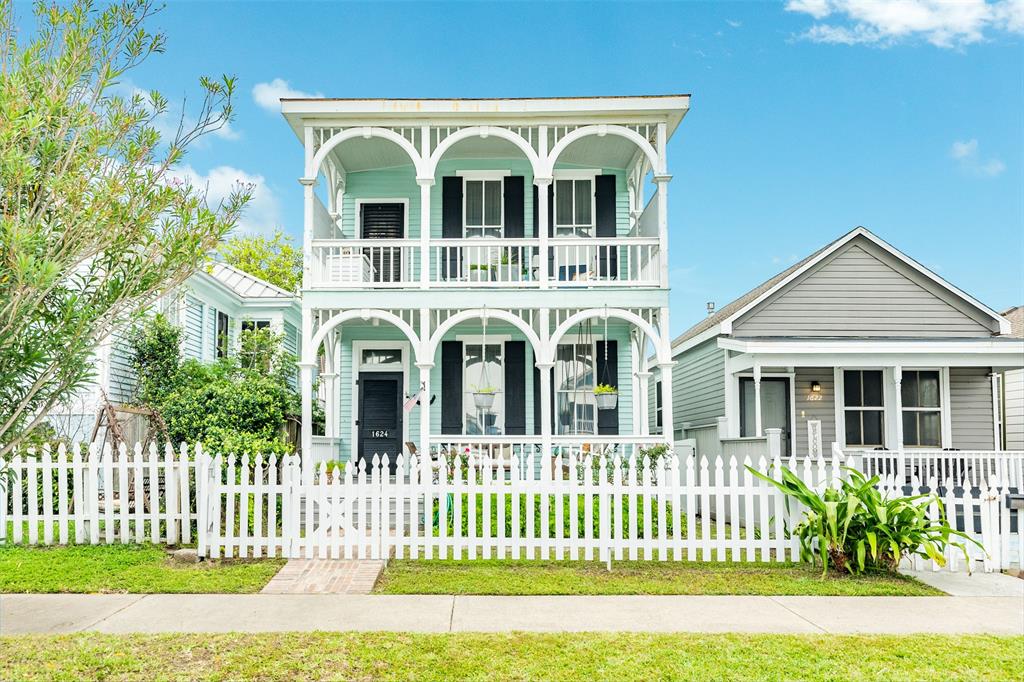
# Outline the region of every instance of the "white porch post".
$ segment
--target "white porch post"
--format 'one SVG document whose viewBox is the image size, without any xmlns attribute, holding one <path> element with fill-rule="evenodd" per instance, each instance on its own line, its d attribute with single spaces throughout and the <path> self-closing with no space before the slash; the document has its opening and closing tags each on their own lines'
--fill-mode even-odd
<svg viewBox="0 0 1024 682">
<path fill-rule="evenodd" d="M 993 442 L 994 450 L 999 451 L 1003 450 L 1002 436 L 1003 426 L 1003 412 L 1001 382 L 1001 377 L 998 373 L 993 371 L 989 375 L 991 384 L 992 396 L 993 418 Z"/>
<path fill-rule="evenodd" d="M 763 437 L 762 424 L 761 393 L 761 367 L 759 362 L 755 361 L 753 368 L 753 377 L 755 396 L 755 432 L 758 438 Z"/>
<path fill-rule="evenodd" d="M 670 445 L 674 442 L 673 406 L 672 397 L 672 369 L 675 362 L 662 362 L 658 366 L 660 372 L 662 405 L 662 433 Z"/>
<path fill-rule="evenodd" d="M 315 137 L 314 129 L 309 126 L 305 126 L 304 134 L 305 176 L 299 180 L 304 189 L 303 253 L 303 268 L 302 287 L 306 290 L 311 284 L 312 250 L 314 215 L 314 190 L 317 174 L 317 169 L 313 168 Z"/>
<path fill-rule="evenodd" d="M 430 455 L 431 403 L 431 373 L 434 366 L 430 347 L 431 321 L 430 309 L 424 308 L 420 310 L 420 348 L 416 365 L 419 371 L 422 388 L 420 403 L 420 430 L 418 447 L 422 461 Z"/>
<path fill-rule="evenodd" d="M 551 471 L 549 463 L 552 450 L 551 392 L 553 363 L 549 362 L 537 362 L 536 365 L 539 369 L 540 387 L 540 412 L 542 445 L 541 464 L 542 476 L 547 477 Z"/>
<path fill-rule="evenodd" d="M 313 327 L 313 310 L 303 307 L 302 314 L 301 354 L 299 385 L 301 404 L 301 423 L 300 446 L 303 464 L 312 464 L 312 433 L 313 397 L 312 393 L 313 371 L 315 367 L 316 349 L 312 347 Z"/>
<path fill-rule="evenodd" d="M 902 366 L 897 365 L 892 368 L 894 387 L 894 407 L 895 411 L 894 420 L 894 430 L 896 437 L 895 450 L 900 453 L 897 459 L 897 473 L 901 482 L 905 480 L 905 462 L 902 453 L 904 446 L 904 439 L 902 409 Z"/>
<path fill-rule="evenodd" d="M 548 188 L 552 182 L 552 178 L 535 178 L 534 181 L 537 188 L 538 206 L 537 214 L 538 220 L 535 228 L 539 242 L 539 270 L 540 288 L 545 289 L 549 288 L 549 280 L 550 276 L 548 252 L 549 248 L 548 203 Z M 543 135 L 542 140 L 546 139 Z"/>
<path fill-rule="evenodd" d="M 672 177 L 667 171 L 667 157 L 666 152 L 667 136 L 667 124 L 659 123 L 657 129 L 657 147 L 659 167 L 655 172 L 653 179 L 657 187 L 659 247 L 661 279 L 662 287 L 669 287 L 668 240 L 667 186 Z"/>
<path fill-rule="evenodd" d="M 333 437 L 337 435 L 338 426 L 337 401 L 337 372 L 335 343 L 336 339 L 335 332 L 331 331 L 325 338 L 324 355 L 324 372 L 321 376 L 325 399 L 325 427 L 324 434 L 328 437 Z"/>
<path fill-rule="evenodd" d="M 638 393 L 638 397 L 637 401 L 640 406 L 639 422 L 640 426 L 638 433 L 645 436 L 650 434 L 650 407 L 648 399 L 649 389 L 649 380 L 653 373 L 645 369 L 637 373 Z M 666 407 L 663 400 L 663 424 Z"/>
<path fill-rule="evenodd" d="M 419 177 L 417 181 L 420 187 L 420 269 L 419 280 L 421 289 L 429 288 L 430 268 L 430 230 L 431 190 L 435 179 Z"/>
</svg>

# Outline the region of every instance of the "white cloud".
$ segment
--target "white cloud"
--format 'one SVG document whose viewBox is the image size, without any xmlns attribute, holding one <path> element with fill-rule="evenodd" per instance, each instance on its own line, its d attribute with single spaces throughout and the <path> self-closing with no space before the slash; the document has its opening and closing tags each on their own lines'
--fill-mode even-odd
<svg viewBox="0 0 1024 682">
<path fill-rule="evenodd" d="M 956 141 L 951 145 L 950 154 L 964 172 L 977 177 L 996 177 L 1005 170 L 1005 165 L 1000 159 L 993 157 L 983 160 L 977 139 L 973 139 L 966 141 Z"/>
<path fill-rule="evenodd" d="M 732 28 L 739 28 L 742 26 L 742 22 L 738 20 L 726 19 L 726 23 Z"/>
<path fill-rule="evenodd" d="M 858 44 L 886 47 L 903 40 L 922 39 L 938 47 L 958 48 L 985 40 L 987 31 L 1024 32 L 1024 0 L 789 0 L 786 11 L 807 14 L 819 22 L 829 16 L 830 23 L 815 23 L 798 37 L 814 42 L 851 45 Z"/>
<path fill-rule="evenodd" d="M 258 83 L 252 88 L 252 95 L 255 103 L 264 109 L 272 113 L 280 113 L 280 98 L 298 98 L 323 97 L 321 93 L 311 94 L 291 87 L 288 81 L 280 78 L 276 78 L 271 81 Z"/>
<path fill-rule="evenodd" d="M 209 205 L 214 206 L 228 197 L 230 193 L 240 185 L 252 185 L 252 197 L 244 210 L 235 232 L 240 233 L 270 235 L 281 226 L 281 210 L 279 200 L 262 175 L 254 174 L 225 165 L 215 167 L 205 174 L 200 173 L 190 166 L 185 165 L 171 171 L 168 177 L 190 183 L 194 187 L 206 191 Z"/>
</svg>

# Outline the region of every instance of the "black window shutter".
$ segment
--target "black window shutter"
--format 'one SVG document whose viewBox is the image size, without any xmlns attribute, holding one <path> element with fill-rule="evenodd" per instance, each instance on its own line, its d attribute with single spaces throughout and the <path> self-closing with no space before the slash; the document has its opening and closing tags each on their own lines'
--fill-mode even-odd
<svg viewBox="0 0 1024 682">
<path fill-rule="evenodd" d="M 504 385 L 505 433 L 509 435 L 525 435 L 526 431 L 525 380 L 525 341 L 506 341 L 504 345 Z"/>
<path fill-rule="evenodd" d="M 504 179 L 504 236 L 508 238 L 523 238 L 525 234 L 525 206 L 524 197 L 525 185 L 523 176 L 509 176 Z"/>
<path fill-rule="evenodd" d="M 598 341 L 596 345 L 597 357 L 597 381 L 619 388 L 618 369 L 617 340 Z M 615 435 L 619 434 L 618 402 L 616 408 L 607 410 L 598 410 L 598 435 Z M 605 359 L 605 352 L 607 344 L 607 363 Z"/>
<path fill-rule="evenodd" d="M 616 217 L 616 177 L 612 175 L 600 175 L 595 177 L 595 236 L 599 238 L 613 238 L 617 236 Z M 609 278 L 617 278 L 617 248 L 601 248 L 599 254 L 599 276 L 604 279 Z"/>
<path fill-rule="evenodd" d="M 463 393 L 462 389 L 463 377 L 463 344 L 458 341 L 442 341 L 441 374 L 441 433 L 446 434 L 461 434 L 463 430 L 462 416 L 463 410 Z"/>
<path fill-rule="evenodd" d="M 533 205 L 532 203 L 532 238 L 539 238 L 539 233 L 538 229 L 539 221 L 538 187 L 539 186 L 533 183 L 532 188 Z"/>
<path fill-rule="evenodd" d="M 455 176 L 444 176 L 442 182 L 442 238 L 460 239 L 463 235 L 463 218 L 462 214 L 463 200 L 463 181 L 461 177 Z M 456 279 L 461 276 L 460 257 L 460 249 L 452 248 L 447 248 L 447 259 L 441 263 L 442 270 L 441 279 Z"/>
</svg>

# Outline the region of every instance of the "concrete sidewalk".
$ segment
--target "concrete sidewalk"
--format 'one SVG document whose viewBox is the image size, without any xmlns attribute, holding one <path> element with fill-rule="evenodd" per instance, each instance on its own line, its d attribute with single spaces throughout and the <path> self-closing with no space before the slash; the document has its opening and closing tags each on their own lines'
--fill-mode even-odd
<svg viewBox="0 0 1024 682">
<path fill-rule="evenodd" d="M 800 597 L 712 596 L 575 596 L 527 597 L 347 595 L 160 595 L 0 595 L 0 634 L 94 631 L 110 633 L 328 631 L 492 632 L 501 631 L 566 632 L 592 631 L 807 633 L 985 633 L 1007 635 L 1024 635 L 1024 600 L 1015 597 Z"/>
</svg>

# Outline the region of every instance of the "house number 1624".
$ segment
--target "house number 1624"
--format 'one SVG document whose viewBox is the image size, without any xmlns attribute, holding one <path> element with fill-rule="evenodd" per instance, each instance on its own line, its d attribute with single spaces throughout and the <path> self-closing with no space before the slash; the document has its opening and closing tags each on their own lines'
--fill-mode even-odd
<svg viewBox="0 0 1024 682">
<path fill-rule="evenodd" d="M 370 434 L 370 438 L 389 438 L 389 430 L 372 430 Z"/>
</svg>

